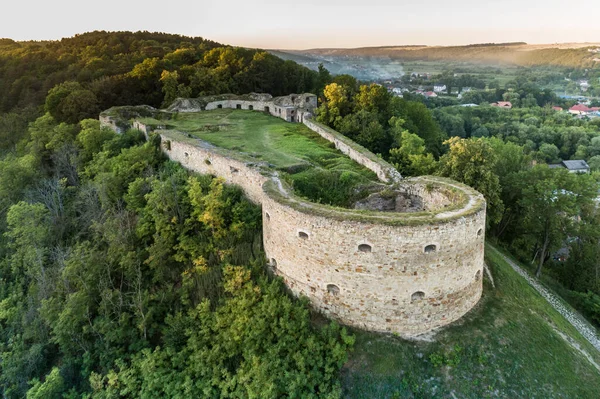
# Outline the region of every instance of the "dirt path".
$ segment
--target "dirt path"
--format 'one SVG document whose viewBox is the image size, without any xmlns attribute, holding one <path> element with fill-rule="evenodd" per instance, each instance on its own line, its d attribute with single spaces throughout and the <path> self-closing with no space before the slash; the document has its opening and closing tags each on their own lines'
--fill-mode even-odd
<svg viewBox="0 0 600 399">
<path fill-rule="evenodd" d="M 600 339 L 595 330 L 583 317 L 576 312 L 566 308 L 559 298 L 544 287 L 535 279 L 510 259 L 505 256 L 499 251 L 492 247 L 487 246 L 499 255 L 520 275 L 535 289 L 540 293 L 554 309 L 558 311 L 587 341 L 599 351 L 600 351 Z"/>
</svg>

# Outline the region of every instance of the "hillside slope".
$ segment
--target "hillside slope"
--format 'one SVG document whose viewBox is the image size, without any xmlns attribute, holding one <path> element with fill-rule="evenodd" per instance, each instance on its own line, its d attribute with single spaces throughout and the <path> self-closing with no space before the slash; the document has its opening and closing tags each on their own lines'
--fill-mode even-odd
<svg viewBox="0 0 600 399">
<path fill-rule="evenodd" d="M 407 342 L 391 336 L 384 336 L 357 331 L 357 342 L 344 371 L 345 396 L 349 398 L 414 398 L 453 398 L 506 398 L 597 398 L 600 387 L 600 354 L 585 339 L 494 251 L 487 246 L 486 260 L 493 276 L 494 285 L 486 278 L 483 297 L 478 306 L 461 321 L 431 337 L 431 342 Z"/>
<path fill-rule="evenodd" d="M 341 58 L 382 57 L 394 60 L 460 61 L 479 62 L 489 64 L 508 64 L 526 66 L 548 65 L 569 67 L 588 68 L 600 68 L 600 54 L 589 50 L 594 50 L 600 47 L 599 43 L 578 43 L 539 45 L 530 45 L 523 43 L 508 43 L 504 44 L 482 44 L 462 46 L 399 46 L 369 47 L 346 49 L 312 49 L 297 51 L 293 50 L 285 52 L 297 55 L 310 56 L 329 59 Z"/>
</svg>

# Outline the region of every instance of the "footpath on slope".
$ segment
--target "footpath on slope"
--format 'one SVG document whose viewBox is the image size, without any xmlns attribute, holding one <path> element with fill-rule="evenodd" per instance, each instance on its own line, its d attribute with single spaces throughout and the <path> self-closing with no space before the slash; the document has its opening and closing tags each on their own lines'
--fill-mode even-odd
<svg viewBox="0 0 600 399">
<path fill-rule="evenodd" d="M 507 257 L 491 245 L 487 246 L 498 254 L 520 275 L 557 311 L 593 346 L 600 352 L 600 339 L 592 326 L 580 315 L 576 312 L 565 307 L 559 298 L 543 286 L 535 279 L 513 261 Z"/>
</svg>

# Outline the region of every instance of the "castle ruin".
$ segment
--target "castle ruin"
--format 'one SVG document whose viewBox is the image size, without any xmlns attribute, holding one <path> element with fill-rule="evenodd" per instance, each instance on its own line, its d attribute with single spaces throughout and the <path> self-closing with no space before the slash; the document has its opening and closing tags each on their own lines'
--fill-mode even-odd
<svg viewBox="0 0 600 399">
<path fill-rule="evenodd" d="M 486 208 L 483 196 L 468 186 L 443 178 L 429 176 L 403 179 L 394 167 L 341 134 L 313 120 L 312 113 L 317 105 L 317 97 L 311 94 L 292 95 L 274 98 L 265 94 L 251 94 L 243 96 L 229 95 L 197 99 L 178 99 L 166 110 L 160 111 L 147 107 L 137 112 L 200 112 L 221 108 L 262 111 L 290 122 L 302 123 L 335 145 L 338 150 L 377 174 L 378 178 L 388 186 L 393 198 L 391 208 L 385 211 L 369 209 L 347 209 L 314 203 L 300 197 L 272 171 L 259 164 L 240 160 L 232 151 L 216 147 L 199 139 L 191 141 L 185 133 L 165 130 L 160 126 L 147 126 L 136 119 L 135 115 L 119 112 L 120 118 L 107 111 L 100 116 L 101 124 L 117 131 L 133 126 L 148 135 L 153 132 L 161 135 L 163 152 L 172 160 L 195 172 L 223 177 L 227 183 L 239 185 L 253 202 L 262 205 L 264 247 L 270 270 L 282 278 L 293 294 L 306 296 L 317 310 L 345 324 L 373 331 L 392 332 L 404 337 L 411 337 L 448 324 L 460 318 L 477 303 L 482 293 L 483 262 Z M 417 205 L 412 208 L 398 205 L 407 200 Z"/>
</svg>

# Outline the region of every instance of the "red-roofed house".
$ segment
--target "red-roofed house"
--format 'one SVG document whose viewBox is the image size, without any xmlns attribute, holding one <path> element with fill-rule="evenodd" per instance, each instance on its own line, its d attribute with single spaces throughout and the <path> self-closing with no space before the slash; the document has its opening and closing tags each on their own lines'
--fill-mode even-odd
<svg viewBox="0 0 600 399">
<path fill-rule="evenodd" d="M 591 107 L 591 108 L 583 104 L 576 104 L 569 109 L 570 114 L 581 115 L 585 115 L 600 111 L 600 107 Z"/>
<path fill-rule="evenodd" d="M 436 93 L 432 91 L 429 91 L 422 94 L 426 97 L 437 97 L 437 94 Z"/>
<path fill-rule="evenodd" d="M 500 101 L 498 102 L 492 103 L 491 106 L 503 108 L 507 109 L 511 109 L 512 107 L 512 103 L 508 101 Z"/>
</svg>

